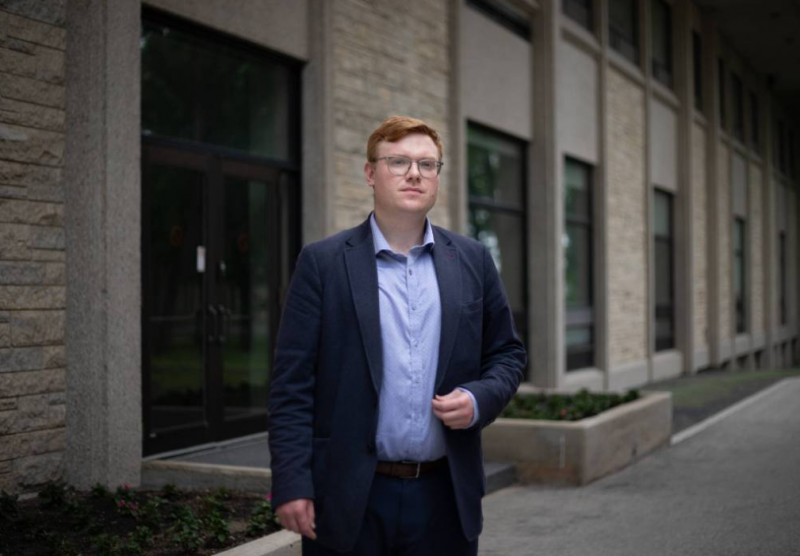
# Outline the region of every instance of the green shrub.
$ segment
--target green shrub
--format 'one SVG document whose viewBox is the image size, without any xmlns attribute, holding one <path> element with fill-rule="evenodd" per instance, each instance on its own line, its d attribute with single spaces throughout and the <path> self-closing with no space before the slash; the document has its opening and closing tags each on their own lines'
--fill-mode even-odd
<svg viewBox="0 0 800 556">
<path fill-rule="evenodd" d="M 177 508 L 174 515 L 175 521 L 173 525 L 169 528 L 168 534 L 173 544 L 180 547 L 185 551 L 190 553 L 197 550 L 204 545 L 203 530 L 203 523 L 194 514 L 189 508 L 181 506 Z"/>
<path fill-rule="evenodd" d="M 516 394 L 500 416 L 502 417 L 547 420 L 556 420 L 575 421 L 593 416 L 619 405 L 638 399 L 640 393 L 636 390 L 630 390 L 625 395 L 602 393 L 592 393 L 585 389 L 573 394 L 549 394 L 545 393 L 527 394 Z"/>
</svg>

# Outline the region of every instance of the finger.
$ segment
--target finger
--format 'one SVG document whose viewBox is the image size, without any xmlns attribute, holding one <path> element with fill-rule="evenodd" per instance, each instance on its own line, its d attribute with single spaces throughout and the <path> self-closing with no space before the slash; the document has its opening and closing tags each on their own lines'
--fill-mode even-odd
<svg viewBox="0 0 800 556">
<path fill-rule="evenodd" d="M 308 505 L 307 506 L 307 512 L 309 520 L 311 524 L 312 528 L 315 528 L 315 507 L 313 501 L 309 501 Z"/>
<path fill-rule="evenodd" d="M 284 528 L 295 533 L 299 533 L 299 529 L 295 518 L 293 513 L 289 512 L 278 513 L 280 521 Z"/>
<path fill-rule="evenodd" d="M 305 536 L 313 540 L 317 538 L 311 522 L 309 519 L 310 516 L 304 513 L 302 520 L 300 524 L 300 533 Z"/>
<path fill-rule="evenodd" d="M 432 403 L 435 408 L 446 412 L 455 410 L 464 405 L 464 400 L 457 398 L 450 398 L 452 399 L 440 400 L 434 400 Z"/>
</svg>

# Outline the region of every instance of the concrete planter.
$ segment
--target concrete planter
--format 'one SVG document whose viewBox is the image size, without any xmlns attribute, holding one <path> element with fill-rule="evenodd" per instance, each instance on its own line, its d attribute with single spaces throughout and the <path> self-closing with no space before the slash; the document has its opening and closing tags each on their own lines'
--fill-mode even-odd
<svg viewBox="0 0 800 556">
<path fill-rule="evenodd" d="M 217 556 L 299 556 L 301 553 L 301 539 L 300 535 L 284 530 L 272 534 L 217 554 Z"/>
<path fill-rule="evenodd" d="M 518 419 L 498 419 L 482 432 L 484 457 L 488 460 L 513 462 L 517 467 L 520 482 L 539 482 L 583 485 L 626 467 L 635 460 L 670 442 L 672 428 L 672 402 L 670 392 L 643 392 L 640 399 L 617 407 L 587 419 L 571 422 Z"/>
</svg>

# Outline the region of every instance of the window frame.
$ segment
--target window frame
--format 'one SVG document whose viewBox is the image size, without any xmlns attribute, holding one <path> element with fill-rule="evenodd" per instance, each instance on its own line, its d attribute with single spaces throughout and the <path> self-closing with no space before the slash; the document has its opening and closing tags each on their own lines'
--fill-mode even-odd
<svg viewBox="0 0 800 556">
<path fill-rule="evenodd" d="M 760 153 L 761 149 L 760 126 L 759 103 L 757 94 L 751 90 L 750 95 L 750 122 L 751 130 L 750 128 L 751 145 L 754 151 Z"/>
<path fill-rule="evenodd" d="M 745 131 L 744 87 L 743 81 L 739 75 L 732 71 L 730 76 L 731 82 L 731 96 L 732 112 L 731 132 L 733 136 L 743 144 L 746 144 Z"/>
<path fill-rule="evenodd" d="M 528 164 L 528 158 L 527 154 L 529 145 L 527 141 L 494 128 L 471 120 L 466 120 L 466 145 L 465 168 L 467 211 L 467 218 L 474 208 L 478 208 L 490 211 L 517 215 L 522 221 L 522 232 L 521 242 L 523 254 L 528 252 L 528 210 L 527 206 Z M 518 206 L 510 202 L 499 202 L 483 197 L 471 196 L 469 188 L 469 145 L 469 131 L 471 127 L 480 133 L 494 135 L 506 141 L 516 144 L 520 150 L 521 177 L 520 190 L 521 195 Z M 517 330 L 523 342 L 527 344 L 529 327 L 530 313 L 528 289 L 528 269 L 527 264 L 522 264 L 522 308 L 520 318 L 515 320 Z"/>
<path fill-rule="evenodd" d="M 703 92 L 702 55 L 702 37 L 697 31 L 693 30 L 692 35 L 693 76 L 694 106 L 698 112 L 704 113 L 703 99 Z"/>
<path fill-rule="evenodd" d="M 611 0 L 608 10 L 609 10 L 608 25 L 609 41 L 610 47 L 639 68 L 641 61 L 641 47 L 640 12 L 638 0 Z M 626 37 L 623 29 L 615 26 L 615 21 L 613 15 L 613 11 L 618 2 L 627 2 L 632 13 L 630 15 L 633 24 L 632 29 L 633 37 Z"/>
<path fill-rule="evenodd" d="M 562 0 L 562 12 L 572 21 L 576 23 L 594 35 L 595 33 L 595 11 L 594 0 Z"/>
<path fill-rule="evenodd" d="M 568 228 L 577 227 L 584 230 L 588 239 L 586 247 L 588 251 L 586 264 L 588 276 L 585 281 L 587 285 L 588 305 L 581 305 L 569 306 L 565 296 L 564 300 L 565 322 L 565 372 L 570 372 L 595 366 L 596 350 L 595 289 L 595 282 L 594 215 L 595 205 L 593 181 L 594 169 L 592 165 L 573 157 L 565 156 L 564 161 L 564 179 L 568 165 L 573 164 L 581 167 L 586 177 L 586 184 L 587 206 L 586 215 L 568 214 L 565 205 L 564 212 L 564 235 L 568 234 Z M 570 347 L 566 343 L 567 332 L 571 329 L 588 329 L 590 342 Z M 563 195 L 566 196 L 567 190 L 566 178 L 563 184 Z M 562 279 L 566 283 L 566 265 Z M 562 257 L 567 253 L 563 252 Z"/>
<path fill-rule="evenodd" d="M 669 236 L 658 235 L 653 225 L 652 243 L 653 247 L 654 267 L 658 267 L 657 259 L 659 251 L 656 246 L 659 244 L 667 244 L 668 261 L 670 277 L 669 290 L 669 304 L 659 304 L 657 297 L 658 287 L 658 272 L 654 273 L 655 277 L 653 301 L 655 322 L 653 324 L 655 339 L 655 352 L 673 349 L 677 346 L 676 337 L 676 307 L 675 282 L 676 270 L 675 265 L 676 261 L 675 250 L 675 199 L 676 195 L 671 191 L 657 187 L 653 187 L 653 213 L 655 218 L 656 209 L 659 195 L 668 201 L 669 229 Z M 657 324 L 660 318 L 667 316 L 670 323 L 670 337 L 658 337 Z"/>
<path fill-rule="evenodd" d="M 735 330 L 736 334 L 742 334 L 747 332 L 747 309 L 746 305 L 747 301 L 747 256 L 746 252 L 747 240 L 747 232 L 746 219 L 737 215 L 734 219 L 734 239 L 738 238 L 741 244 L 737 245 L 735 241 L 733 246 L 734 266 L 734 273 L 739 274 L 740 292 L 734 292 L 735 298 Z"/>
<path fill-rule="evenodd" d="M 724 60 L 720 57 L 718 60 L 718 90 L 719 112 L 719 128 L 724 131 L 727 129 L 727 116 L 726 93 L 726 66 Z"/>
<path fill-rule="evenodd" d="M 674 57 L 673 50 L 673 22 L 672 5 L 664 0 L 651 0 L 651 27 L 650 31 L 651 39 L 651 70 L 653 78 L 668 88 L 672 89 L 673 85 L 673 61 Z M 655 41 L 656 33 L 656 20 L 655 15 L 657 8 L 663 11 L 664 19 L 663 23 L 665 27 L 662 31 L 666 41 L 664 47 L 666 60 L 659 60 L 656 55 L 657 50 Z"/>
</svg>

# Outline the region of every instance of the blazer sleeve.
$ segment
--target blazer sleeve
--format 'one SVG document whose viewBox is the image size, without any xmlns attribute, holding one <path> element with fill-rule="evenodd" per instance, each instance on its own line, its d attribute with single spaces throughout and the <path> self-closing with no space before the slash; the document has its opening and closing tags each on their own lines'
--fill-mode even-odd
<svg viewBox="0 0 800 556">
<path fill-rule="evenodd" d="M 481 427 L 485 427 L 497 418 L 517 390 L 523 376 L 527 358 L 526 351 L 516 332 L 511 309 L 495 265 L 487 249 L 483 246 L 483 324 L 480 380 L 459 385 L 473 394 L 480 409 L 479 422 Z"/>
<path fill-rule="evenodd" d="M 319 270 L 313 253 L 306 247 L 299 256 L 284 306 L 278 335 L 268 403 L 269 421 L 269 442 L 272 476 L 272 503 L 275 508 L 291 500 L 303 498 L 314 499 L 314 492 L 311 470 L 315 375 L 321 324 L 322 286 Z"/>
</svg>

